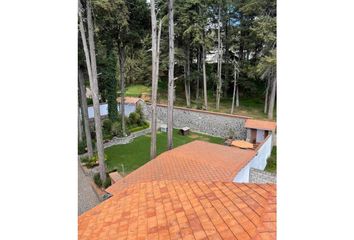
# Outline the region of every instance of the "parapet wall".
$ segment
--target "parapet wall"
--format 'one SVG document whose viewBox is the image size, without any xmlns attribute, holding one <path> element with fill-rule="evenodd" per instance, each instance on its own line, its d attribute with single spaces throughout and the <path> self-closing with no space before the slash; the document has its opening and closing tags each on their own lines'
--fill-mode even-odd
<svg viewBox="0 0 354 240">
<path fill-rule="evenodd" d="M 271 134 L 267 136 L 267 138 L 257 147 L 259 148 L 255 149 L 256 153 L 254 157 L 249 161 L 247 165 L 242 168 L 236 175 L 233 181 L 234 182 L 242 183 L 246 183 L 250 182 L 250 170 L 253 168 L 261 170 L 264 170 L 267 164 L 267 160 L 271 154 L 272 146 L 272 134 Z"/>
<path fill-rule="evenodd" d="M 233 136 L 237 139 L 246 139 L 246 130 L 244 127 L 245 120 L 250 117 L 243 116 L 220 113 L 199 110 L 179 107 L 174 107 L 174 113 L 173 111 L 174 121 L 174 127 L 176 128 L 189 127 L 193 131 L 204 133 L 210 135 L 222 137 L 226 137 Z M 159 104 L 157 106 L 157 115 L 158 121 L 167 124 L 167 106 Z M 144 104 L 144 113 L 147 118 L 151 120 L 151 104 Z"/>
<path fill-rule="evenodd" d="M 253 168 L 251 168 L 250 171 L 249 182 L 252 183 L 276 183 L 276 174 L 268 172 Z"/>
</svg>

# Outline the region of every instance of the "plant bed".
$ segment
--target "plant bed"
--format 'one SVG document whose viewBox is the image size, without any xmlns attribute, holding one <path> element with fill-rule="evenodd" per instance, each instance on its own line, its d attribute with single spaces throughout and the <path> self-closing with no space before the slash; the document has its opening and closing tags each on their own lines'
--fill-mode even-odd
<svg viewBox="0 0 354 240">
<path fill-rule="evenodd" d="M 91 187 L 100 201 L 102 201 L 106 199 L 107 192 L 106 192 L 100 188 L 93 182 L 91 182 Z"/>
<path fill-rule="evenodd" d="M 95 173 L 93 177 L 93 179 L 95 183 L 99 188 L 104 189 L 108 188 L 112 184 L 111 179 L 109 175 L 109 174 L 106 173 L 106 179 L 103 183 L 100 177 L 100 174 L 99 173 Z"/>
<path fill-rule="evenodd" d="M 131 133 L 136 132 L 149 128 L 149 124 L 145 125 L 132 128 L 129 129 Z"/>
</svg>

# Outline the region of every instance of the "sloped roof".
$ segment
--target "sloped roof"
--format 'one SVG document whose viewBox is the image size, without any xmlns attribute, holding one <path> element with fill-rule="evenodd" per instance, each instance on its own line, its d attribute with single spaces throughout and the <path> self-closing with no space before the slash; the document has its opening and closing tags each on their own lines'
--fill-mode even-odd
<svg viewBox="0 0 354 240">
<path fill-rule="evenodd" d="M 229 182 L 203 182 L 173 181 L 150 181 L 130 185 L 125 189 L 79 217 L 78 226 L 78 235 L 80 240 L 111 239 L 219 239 L 235 239 L 242 240 L 255 239 L 260 240 L 275 239 L 276 221 L 276 205 L 275 200 L 276 186 L 269 184 L 241 184 Z"/>
<path fill-rule="evenodd" d="M 198 181 L 232 181 L 236 175 L 253 157 L 256 153 L 256 150 L 246 149 L 248 150 L 200 141 L 193 141 L 193 142 L 183 145 L 161 154 L 138 169 L 134 171 L 105 190 L 114 195 L 125 188 L 136 183 L 157 180 L 175 180 Z"/>
<path fill-rule="evenodd" d="M 144 101 L 140 98 L 132 97 L 124 97 L 124 102 L 127 104 L 135 104 L 140 101 Z M 116 99 L 119 104 L 121 101 L 121 97 L 119 97 Z"/>
<path fill-rule="evenodd" d="M 276 128 L 276 122 L 260 120 L 252 119 L 247 119 L 245 123 L 245 128 L 258 129 L 263 130 L 274 131 Z"/>
</svg>

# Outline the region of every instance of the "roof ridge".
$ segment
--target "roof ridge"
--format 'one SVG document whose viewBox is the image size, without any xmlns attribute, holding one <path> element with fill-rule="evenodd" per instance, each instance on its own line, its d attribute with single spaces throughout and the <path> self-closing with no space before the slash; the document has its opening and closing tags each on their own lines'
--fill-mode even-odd
<svg viewBox="0 0 354 240">
<path fill-rule="evenodd" d="M 276 240 L 276 211 L 273 211 L 273 206 L 269 206 L 274 204 L 276 208 L 276 184 L 258 184 L 261 185 L 267 185 L 271 186 L 270 191 L 269 189 L 268 194 L 267 203 L 260 218 L 261 222 L 261 223 L 257 228 L 257 234 L 251 239 L 255 240 L 272 239 Z"/>
</svg>

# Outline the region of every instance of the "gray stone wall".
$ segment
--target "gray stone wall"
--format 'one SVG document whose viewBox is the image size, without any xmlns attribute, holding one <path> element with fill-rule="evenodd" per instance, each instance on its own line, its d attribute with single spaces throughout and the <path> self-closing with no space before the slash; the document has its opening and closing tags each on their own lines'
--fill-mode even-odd
<svg viewBox="0 0 354 240">
<path fill-rule="evenodd" d="M 276 183 L 276 174 L 260 170 L 253 168 L 251 168 L 250 171 L 250 175 L 249 182 L 252 183 Z"/>
<path fill-rule="evenodd" d="M 190 127 L 192 131 L 204 133 L 210 135 L 222 137 L 226 137 L 233 136 L 237 139 L 246 139 L 246 130 L 244 126 L 245 121 L 248 117 L 226 114 L 190 109 L 185 108 L 175 107 L 174 110 L 174 128 Z M 157 105 L 157 117 L 159 122 L 167 124 L 167 107 L 162 105 Z M 144 104 L 143 110 L 146 117 L 151 120 L 151 104 Z"/>
</svg>

